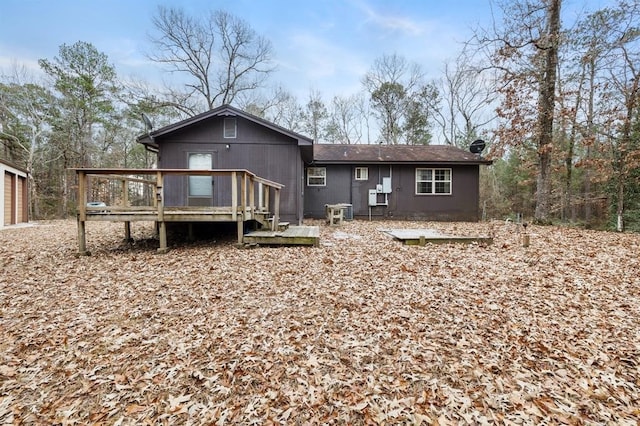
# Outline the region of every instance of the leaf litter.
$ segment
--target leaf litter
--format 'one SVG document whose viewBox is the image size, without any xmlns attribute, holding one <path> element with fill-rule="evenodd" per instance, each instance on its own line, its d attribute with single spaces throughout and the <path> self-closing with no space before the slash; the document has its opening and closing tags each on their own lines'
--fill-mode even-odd
<svg viewBox="0 0 640 426">
<path fill-rule="evenodd" d="M 76 224 L 72 221 L 53 221 L 26 228 L 0 231 L 0 424 L 460 424 L 639 424 L 640 412 L 640 236 L 569 228 L 530 226 L 531 246 L 522 248 L 520 227 L 503 223 L 470 223 L 384 222 L 384 227 L 430 229 L 461 235 L 493 234 L 495 243 L 405 246 L 379 230 L 381 222 L 351 221 L 336 229 L 311 220 L 322 229 L 320 247 L 237 248 L 232 238 L 176 245 L 165 255 L 156 254 L 151 224 L 133 224 L 134 244 L 123 243 L 122 223 L 88 223 L 87 234 L 91 257 L 77 257 Z"/>
</svg>

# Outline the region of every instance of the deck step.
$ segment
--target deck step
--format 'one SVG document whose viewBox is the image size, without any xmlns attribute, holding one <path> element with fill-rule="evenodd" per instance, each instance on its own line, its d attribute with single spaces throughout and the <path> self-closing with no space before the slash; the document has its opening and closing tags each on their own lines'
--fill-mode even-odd
<svg viewBox="0 0 640 426">
<path fill-rule="evenodd" d="M 244 235 L 243 240 L 244 244 L 277 245 L 304 245 L 319 246 L 319 227 L 315 226 L 292 226 L 283 231 L 255 231 Z"/>
</svg>

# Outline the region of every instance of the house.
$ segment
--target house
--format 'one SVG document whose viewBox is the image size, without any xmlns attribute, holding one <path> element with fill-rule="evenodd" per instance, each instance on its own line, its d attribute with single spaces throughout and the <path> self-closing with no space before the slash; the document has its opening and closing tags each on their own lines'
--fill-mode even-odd
<svg viewBox="0 0 640 426">
<path fill-rule="evenodd" d="M 224 105 L 188 119 L 151 132 L 138 138 L 147 149 L 158 154 L 158 169 L 244 169 L 269 180 L 283 185 L 280 198 L 280 216 L 281 220 L 301 224 L 303 217 L 320 218 L 325 216 L 326 205 L 343 203 L 351 206 L 354 217 L 472 221 L 479 220 L 479 166 L 491 163 L 476 154 L 452 146 L 366 145 L 341 145 L 314 144 L 311 139 L 228 105 Z M 164 205 L 172 206 L 230 205 L 230 186 L 223 181 L 224 177 L 198 176 L 173 176 L 165 182 Z"/>
<path fill-rule="evenodd" d="M 228 105 L 224 105 L 209 111 L 140 136 L 138 140 L 150 151 L 158 153 L 157 168 L 162 169 L 244 169 L 285 186 L 280 190 L 280 220 L 301 224 L 303 217 L 304 165 L 312 160 L 312 139 L 288 130 L 263 119 Z M 231 186 L 226 176 L 212 178 L 208 176 L 170 176 L 165 183 L 164 206 L 186 206 L 231 205 Z"/>
<path fill-rule="evenodd" d="M 305 215 L 312 217 L 322 217 L 325 213 L 325 205 L 344 203 L 352 206 L 352 216 L 357 217 L 465 221 L 477 221 L 479 217 L 479 165 L 491 163 L 478 155 L 453 146 L 445 145 L 329 145 L 318 144 L 314 146 L 313 162 L 306 168 L 305 195 Z"/>
<path fill-rule="evenodd" d="M 9 225 L 28 222 L 28 173 L 27 171 L 8 162 L 0 159 L 0 173 L 3 177 L 3 183 L 0 187 L 0 228 Z"/>
</svg>

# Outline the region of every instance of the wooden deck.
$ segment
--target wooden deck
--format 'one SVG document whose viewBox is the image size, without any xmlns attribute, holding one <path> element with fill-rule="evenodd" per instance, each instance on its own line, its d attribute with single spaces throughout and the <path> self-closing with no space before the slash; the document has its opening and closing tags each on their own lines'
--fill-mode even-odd
<svg viewBox="0 0 640 426">
<path fill-rule="evenodd" d="M 274 245 L 304 245 L 319 246 L 319 226 L 291 226 L 282 231 L 256 231 L 245 234 L 243 239 L 245 244 Z"/>
<path fill-rule="evenodd" d="M 450 243 L 479 243 L 490 244 L 493 242 L 493 238 L 488 236 L 463 236 L 446 234 L 436 230 L 430 229 L 387 229 L 389 230 L 381 230 L 390 235 L 397 240 L 404 242 L 405 245 L 419 245 L 423 246 L 427 243 L 439 244 Z"/>
<path fill-rule="evenodd" d="M 247 170 L 233 169 L 194 170 L 188 169 L 90 169 L 75 169 L 78 176 L 78 243 L 80 256 L 89 254 L 86 245 L 86 221 L 113 221 L 125 223 L 125 239 L 130 239 L 130 223 L 138 221 L 154 221 L 158 224 L 159 252 L 167 252 L 167 223 L 230 222 L 237 224 L 238 243 L 242 243 L 244 238 L 244 224 L 248 221 L 256 221 L 260 226 L 275 230 L 279 230 L 280 191 L 284 186 L 280 184 L 257 176 Z M 165 206 L 165 181 L 168 176 L 225 176 L 230 178 L 231 205 L 217 206 Z M 134 206 L 131 200 L 134 195 L 137 201 Z"/>
</svg>

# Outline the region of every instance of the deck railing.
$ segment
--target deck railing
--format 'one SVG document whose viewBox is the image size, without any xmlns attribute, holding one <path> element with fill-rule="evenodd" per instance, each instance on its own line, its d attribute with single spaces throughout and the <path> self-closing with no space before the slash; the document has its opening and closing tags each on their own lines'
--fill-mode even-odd
<svg viewBox="0 0 640 426">
<path fill-rule="evenodd" d="M 238 222 L 238 240 L 242 243 L 242 222 L 272 214 L 271 225 L 272 230 L 278 229 L 280 210 L 280 191 L 285 185 L 262 178 L 247 170 L 241 169 L 216 169 L 204 170 L 182 169 L 149 169 L 77 168 L 78 186 L 78 206 L 79 252 L 86 255 L 85 228 L 84 224 L 88 220 L 108 220 L 125 222 L 125 230 L 126 238 L 130 238 L 130 221 L 153 220 L 159 224 L 160 251 L 166 250 L 166 221 L 201 221 L 214 220 L 212 215 L 217 214 L 217 220 Z M 225 176 L 230 178 L 230 192 L 231 205 L 187 206 L 186 198 L 182 206 L 166 206 L 165 193 L 167 178 L 173 176 L 210 176 L 211 178 Z"/>
</svg>

